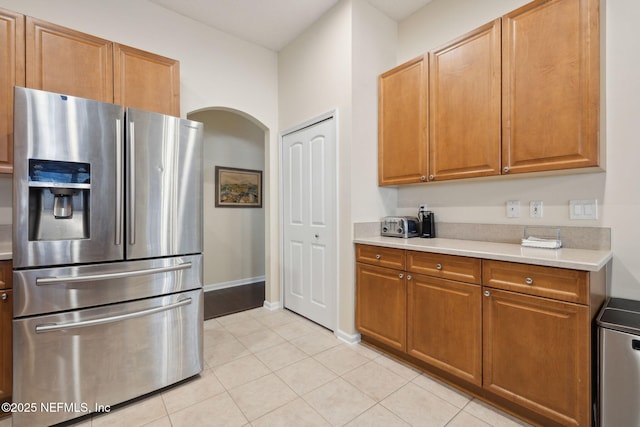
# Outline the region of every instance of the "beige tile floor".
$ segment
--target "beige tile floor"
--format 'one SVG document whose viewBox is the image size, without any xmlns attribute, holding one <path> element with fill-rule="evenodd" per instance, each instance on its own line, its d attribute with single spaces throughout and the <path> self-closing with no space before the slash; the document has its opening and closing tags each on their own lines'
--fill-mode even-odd
<svg viewBox="0 0 640 427">
<path fill-rule="evenodd" d="M 192 380 L 114 409 L 111 413 L 92 416 L 73 425 L 82 427 L 117 426 L 179 427 L 218 426 L 385 426 L 437 426 L 460 427 L 491 426 L 521 426 L 525 424 L 435 380 L 362 345 L 349 345 L 337 339 L 331 332 L 289 311 L 260 308 L 206 321 L 204 325 L 204 348 L 205 370 Z M 10 418 L 0 421 L 0 427 L 10 427 Z"/>
</svg>

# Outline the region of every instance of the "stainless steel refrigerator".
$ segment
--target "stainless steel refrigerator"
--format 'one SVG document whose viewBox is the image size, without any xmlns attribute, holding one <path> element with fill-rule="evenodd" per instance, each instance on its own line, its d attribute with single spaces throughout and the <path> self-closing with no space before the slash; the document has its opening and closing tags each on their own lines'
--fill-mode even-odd
<svg viewBox="0 0 640 427">
<path fill-rule="evenodd" d="M 15 87 L 13 246 L 14 285 L 13 356 L 13 401 L 32 404 L 30 410 L 13 413 L 14 426 L 49 425 L 102 410 L 198 374 L 203 368 L 202 343 L 202 124 L 183 119 L 55 93 Z"/>
</svg>

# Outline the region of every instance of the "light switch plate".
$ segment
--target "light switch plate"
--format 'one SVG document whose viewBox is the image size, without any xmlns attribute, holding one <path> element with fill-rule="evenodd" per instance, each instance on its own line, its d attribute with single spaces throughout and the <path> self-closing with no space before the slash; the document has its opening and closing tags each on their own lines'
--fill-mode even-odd
<svg viewBox="0 0 640 427">
<path fill-rule="evenodd" d="M 518 200 L 508 200 L 506 204 L 506 213 L 508 218 L 519 218 L 520 216 L 520 201 Z"/>
<path fill-rule="evenodd" d="M 529 216 L 532 218 L 542 218 L 543 216 L 543 202 L 541 201 L 530 201 L 530 209 Z"/>
<path fill-rule="evenodd" d="M 597 199 L 585 199 L 581 200 L 569 200 L 569 213 L 570 219 L 577 220 L 593 220 L 598 219 Z"/>
</svg>

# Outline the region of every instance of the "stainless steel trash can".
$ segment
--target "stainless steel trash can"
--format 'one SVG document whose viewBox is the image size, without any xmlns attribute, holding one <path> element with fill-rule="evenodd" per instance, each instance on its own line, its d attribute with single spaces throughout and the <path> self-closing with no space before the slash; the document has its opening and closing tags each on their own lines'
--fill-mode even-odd
<svg viewBox="0 0 640 427">
<path fill-rule="evenodd" d="M 615 298 L 610 298 L 603 307 L 597 318 L 599 346 L 599 423 L 599 427 L 640 427 L 640 301 Z"/>
</svg>

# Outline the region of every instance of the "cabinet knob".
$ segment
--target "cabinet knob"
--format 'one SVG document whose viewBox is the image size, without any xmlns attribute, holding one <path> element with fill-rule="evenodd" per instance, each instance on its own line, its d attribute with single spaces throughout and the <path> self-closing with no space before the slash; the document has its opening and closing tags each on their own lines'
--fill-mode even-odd
<svg viewBox="0 0 640 427">
<path fill-rule="evenodd" d="M 503 168 L 503 172 L 505 173 L 509 173 L 510 171 L 510 167 L 507 166 Z"/>
<path fill-rule="evenodd" d="M 421 181 L 426 181 L 426 175 L 425 177 L 424 175 L 420 177 Z"/>
<path fill-rule="evenodd" d="M 401 279 L 405 276 L 404 275 L 403 273 L 400 273 L 398 277 Z"/>
<path fill-rule="evenodd" d="M 375 258 L 379 260 L 380 258 L 381 260 L 381 255 L 380 254 L 376 254 L 375 257 Z"/>
<path fill-rule="evenodd" d="M 412 280 L 412 276 L 411 275 L 407 275 L 407 279 L 408 281 Z"/>
<path fill-rule="evenodd" d="M 8 298 L 8 294 L 6 293 L 2 293 L 2 295 L 0 297 L 2 300 L 7 300 Z"/>
<path fill-rule="evenodd" d="M 485 297 L 489 297 L 491 295 L 490 292 L 491 291 L 485 290 L 483 293 L 483 294 Z"/>
<path fill-rule="evenodd" d="M 436 264 L 435 268 L 438 270 L 442 270 L 442 264 L 438 263 L 439 264 Z"/>
<path fill-rule="evenodd" d="M 531 277 L 527 277 L 526 279 L 525 277 L 525 283 L 529 285 L 532 285 L 533 283 L 533 279 Z"/>
<path fill-rule="evenodd" d="M 433 175 L 429 175 L 429 180 L 434 180 L 435 178 L 435 176 Z"/>
</svg>

